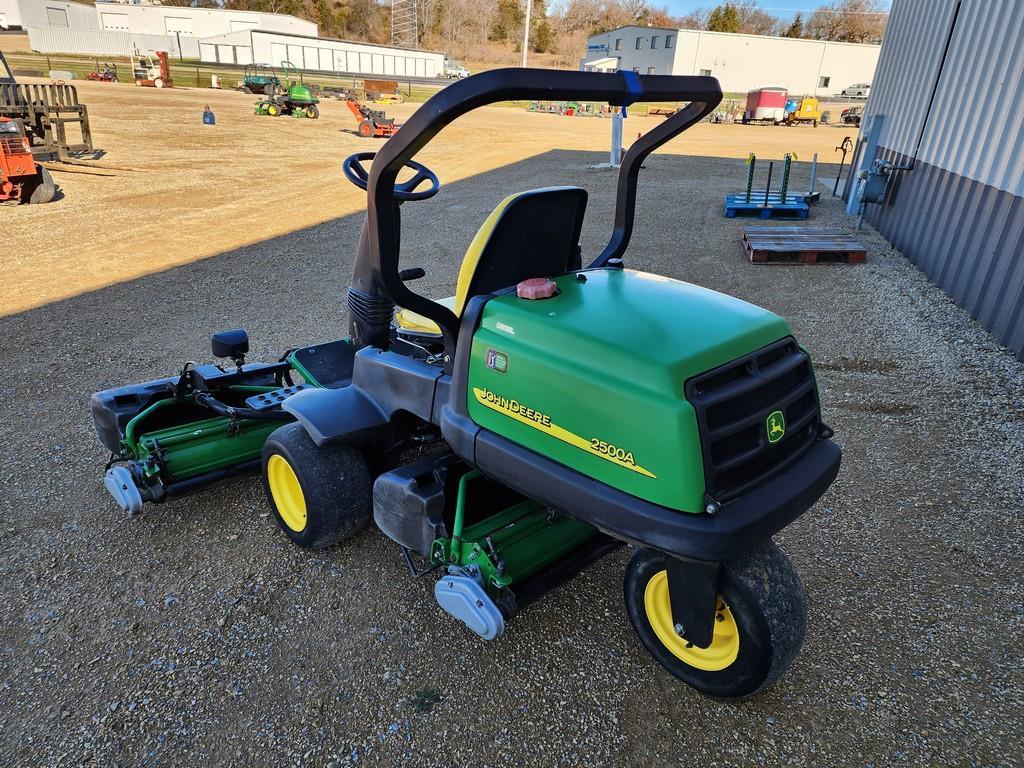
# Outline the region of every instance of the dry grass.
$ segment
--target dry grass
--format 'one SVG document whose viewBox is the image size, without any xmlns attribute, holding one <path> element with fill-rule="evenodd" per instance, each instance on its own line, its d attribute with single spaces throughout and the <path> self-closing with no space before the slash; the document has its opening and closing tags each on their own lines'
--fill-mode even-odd
<svg viewBox="0 0 1024 768">
<path fill-rule="evenodd" d="M 365 205 L 365 195 L 343 179 L 340 161 L 350 153 L 380 147 L 380 140 L 362 140 L 352 132 L 357 124 L 341 102 L 325 101 L 320 121 L 253 116 L 253 97 L 234 92 L 191 89 L 158 90 L 80 81 L 80 96 L 90 109 L 95 145 L 107 153 L 91 170 L 54 165 L 54 174 L 64 196 L 46 206 L 0 207 L 7 251 L 0 272 L 0 314 L 9 314 L 277 236 L 358 211 Z M 604 119 L 553 116 L 497 107 L 479 110 L 446 129 L 423 153 L 421 159 L 436 170 L 445 184 L 557 148 L 607 152 L 611 125 Z M 803 160 L 816 151 L 829 160 L 845 131 L 829 128 L 782 128 L 701 124 L 667 146 L 665 152 L 744 158 L 751 150 L 767 160 L 795 150 Z M 627 141 L 656 124 L 658 119 L 634 116 L 626 122 Z M 215 128 L 202 125 L 200 111 L 208 102 L 218 116 Z M 403 121 L 417 106 L 408 104 L 388 108 L 388 113 Z"/>
</svg>

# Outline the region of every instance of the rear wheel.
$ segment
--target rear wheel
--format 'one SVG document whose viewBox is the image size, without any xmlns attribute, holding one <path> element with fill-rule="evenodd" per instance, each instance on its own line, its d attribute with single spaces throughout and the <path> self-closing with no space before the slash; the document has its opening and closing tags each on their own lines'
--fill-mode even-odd
<svg viewBox="0 0 1024 768">
<path fill-rule="evenodd" d="M 273 83 L 269 83 L 264 86 L 263 90 L 264 94 L 268 96 L 272 96 L 276 95 L 276 87 Z"/>
<path fill-rule="evenodd" d="M 317 119 L 319 116 L 319 111 L 317 105 L 308 105 L 305 111 L 307 118 L 312 119 Z"/>
<path fill-rule="evenodd" d="M 364 120 L 359 124 L 358 128 L 358 132 L 361 137 L 368 138 L 373 136 L 374 132 L 373 126 L 368 120 Z"/>
<path fill-rule="evenodd" d="M 160 78 L 158 78 L 154 80 L 154 86 L 159 89 L 160 89 L 164 88 L 165 84 L 163 80 Z"/>
<path fill-rule="evenodd" d="M 266 113 L 270 116 L 278 116 L 281 111 L 278 105 L 274 104 L 269 104 L 266 109 Z"/>
<path fill-rule="evenodd" d="M 243 86 L 242 91 L 246 94 L 252 94 L 253 92 L 250 87 L 246 86 Z"/>
<path fill-rule="evenodd" d="M 770 540 L 740 557 L 723 563 L 712 643 L 706 649 L 695 646 L 676 633 L 673 622 L 667 582 L 667 556 L 654 550 L 640 549 L 628 564 L 624 585 L 627 610 L 636 632 L 647 649 L 663 667 L 680 680 L 709 695 L 724 697 L 746 696 L 769 686 L 790 667 L 803 641 L 806 620 L 805 597 L 800 580 L 788 558 Z"/>
<path fill-rule="evenodd" d="M 279 525 L 291 540 L 302 547 L 320 549 L 349 538 L 367 525 L 371 515 L 372 478 L 366 459 L 358 448 L 345 445 L 316 446 L 301 424 L 296 422 L 277 428 L 267 440 L 262 451 L 264 485 L 268 500 Z"/>
</svg>

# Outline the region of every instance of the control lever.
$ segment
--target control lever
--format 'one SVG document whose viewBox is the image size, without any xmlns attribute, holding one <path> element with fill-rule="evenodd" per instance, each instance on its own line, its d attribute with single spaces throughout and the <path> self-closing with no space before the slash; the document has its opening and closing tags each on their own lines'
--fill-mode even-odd
<svg viewBox="0 0 1024 768">
<path fill-rule="evenodd" d="M 418 267 L 401 270 L 399 274 L 400 279 L 404 282 L 415 280 L 425 277 L 425 269 Z"/>
</svg>

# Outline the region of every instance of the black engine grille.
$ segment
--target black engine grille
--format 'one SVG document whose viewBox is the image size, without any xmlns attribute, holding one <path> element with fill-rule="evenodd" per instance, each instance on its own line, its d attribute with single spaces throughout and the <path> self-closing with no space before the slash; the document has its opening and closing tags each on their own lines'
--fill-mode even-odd
<svg viewBox="0 0 1024 768">
<path fill-rule="evenodd" d="M 821 427 L 815 381 L 809 358 L 793 338 L 789 337 L 685 382 L 685 394 L 696 412 L 703 454 L 707 495 L 720 503 L 741 494 L 790 464 L 817 439 Z M 785 435 L 775 443 L 768 442 L 767 419 L 776 410 L 781 411 L 785 419 Z"/>
</svg>

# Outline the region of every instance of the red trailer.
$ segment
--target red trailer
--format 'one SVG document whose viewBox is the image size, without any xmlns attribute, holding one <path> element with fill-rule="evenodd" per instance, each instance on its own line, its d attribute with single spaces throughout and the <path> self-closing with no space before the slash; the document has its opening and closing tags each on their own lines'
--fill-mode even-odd
<svg viewBox="0 0 1024 768">
<path fill-rule="evenodd" d="M 787 89 L 779 87 L 765 87 L 748 92 L 747 97 L 746 109 L 742 118 L 742 123 L 746 124 L 752 122 L 768 122 L 777 125 L 784 119 L 786 103 L 788 95 Z"/>
</svg>

